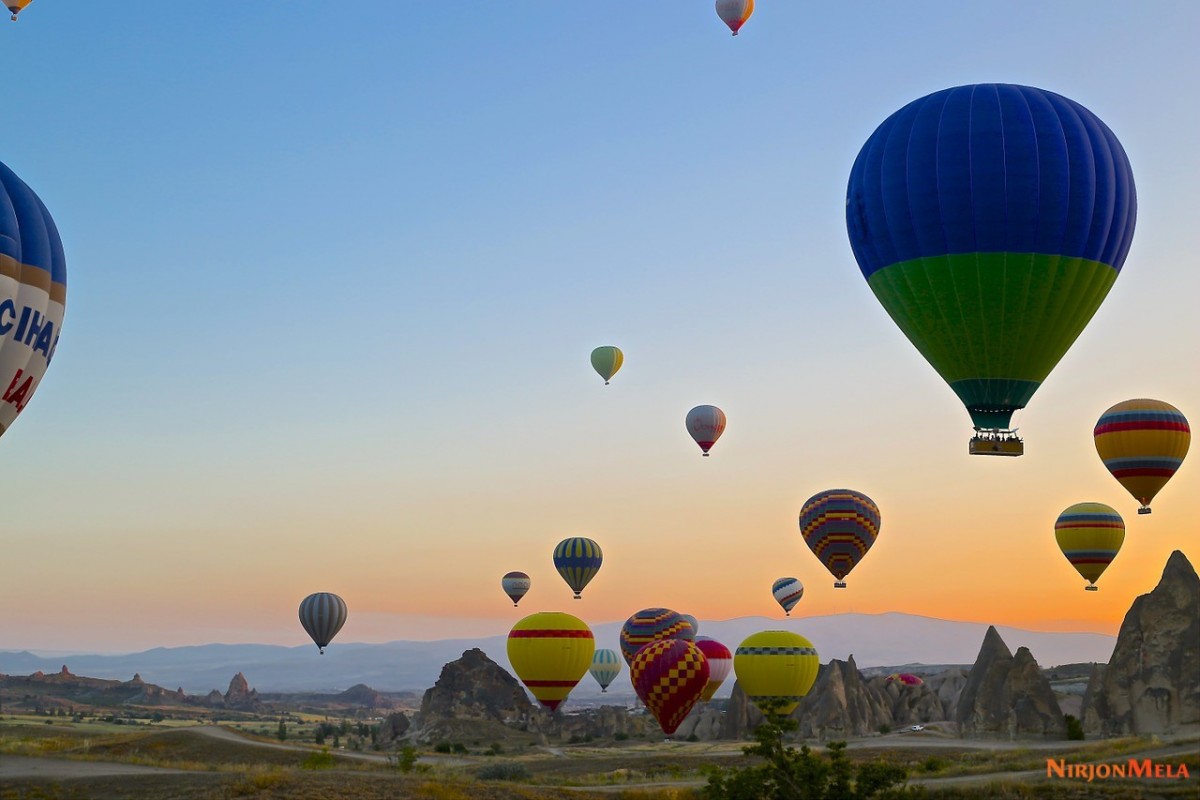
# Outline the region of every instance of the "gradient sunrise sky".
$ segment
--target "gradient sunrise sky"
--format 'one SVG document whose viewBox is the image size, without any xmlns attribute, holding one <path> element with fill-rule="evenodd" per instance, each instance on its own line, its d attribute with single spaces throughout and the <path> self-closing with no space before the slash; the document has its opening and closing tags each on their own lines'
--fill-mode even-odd
<svg viewBox="0 0 1200 800">
<path fill-rule="evenodd" d="M 35 1 L 16 24 L 0 24 L 6 117 L 0 157 L 42 197 L 62 231 L 69 269 L 66 323 L 53 365 L 31 405 L 4 438 L 0 649 L 115 651 L 212 642 L 307 643 L 295 607 L 310 591 L 337 591 L 352 610 L 340 643 L 504 633 L 524 613 L 560 609 L 602 623 L 660 604 L 707 619 L 781 614 L 769 591 L 774 578 L 793 574 L 807 586 L 798 616 L 894 611 L 1039 629 L 1114 632 L 1134 597 L 1153 588 L 1172 549 L 1199 557 L 1200 454 L 1194 452 L 1145 518 L 1097 459 L 1090 431 L 1104 409 L 1129 397 L 1159 397 L 1200 422 L 1200 317 L 1198 3 L 994 2 L 823 3 L 763 0 L 740 36 L 731 38 L 706 0 L 630 4 L 535 0 L 190 3 L 135 0 L 119 4 Z M 969 458 L 969 416 L 891 321 L 864 282 L 848 245 L 843 210 L 848 172 L 861 145 L 883 118 L 913 99 L 949 86 L 990 81 L 1036 85 L 1087 105 L 1120 137 L 1134 168 L 1140 210 L 1131 254 L 1107 301 L 1017 421 L 1028 445 L 1022 459 Z M 796 517 L 806 497 L 835 486 L 865 491 L 883 510 L 881 537 L 841 592 L 802 543 Z M 1057 549 L 1052 524 L 1065 506 L 1090 499 L 1117 507 L 1129 526 L 1124 548 L 1092 594 Z M 601 542 L 606 564 L 578 603 L 551 568 L 553 544 L 575 534 Z M 729 429 L 707 459 L 686 435 L 683 415 L 702 402 L 724 408 Z M 608 388 L 590 369 L 588 352 L 601 343 L 621 346 L 627 363 Z M 499 576 L 519 568 L 534 584 L 518 610 L 500 592 Z"/>
</svg>

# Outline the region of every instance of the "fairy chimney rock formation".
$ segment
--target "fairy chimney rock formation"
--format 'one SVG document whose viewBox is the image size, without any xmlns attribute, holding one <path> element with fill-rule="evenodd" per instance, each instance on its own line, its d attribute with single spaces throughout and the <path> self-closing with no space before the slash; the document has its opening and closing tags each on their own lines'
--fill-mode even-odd
<svg viewBox="0 0 1200 800">
<path fill-rule="evenodd" d="M 1001 735 L 1011 737 L 1037 735 L 1055 738 L 1065 738 L 1066 730 L 1065 720 L 1051 687 L 1029 650 L 1023 647 L 1013 655 L 994 627 L 990 626 L 986 634 L 977 659 L 968 675 L 957 705 L 956 718 L 962 735 Z"/>
<path fill-rule="evenodd" d="M 1109 663 L 1094 669 L 1084 699 L 1081 713 L 1085 731 L 1107 735 L 1172 733 L 1200 726 L 1200 578 L 1184 554 L 1177 550 L 1169 557 L 1158 585 L 1150 592 L 1135 599 L 1122 624 Z"/>
<path fill-rule="evenodd" d="M 435 685 L 424 693 L 419 716 L 421 726 L 425 727 L 438 720 L 457 718 L 489 719 L 501 722 L 513 722 L 528 719 L 534 707 L 527 697 L 524 687 L 514 677 L 492 660 L 481 649 L 475 648 L 464 652 L 460 659 L 445 664 Z"/>
</svg>

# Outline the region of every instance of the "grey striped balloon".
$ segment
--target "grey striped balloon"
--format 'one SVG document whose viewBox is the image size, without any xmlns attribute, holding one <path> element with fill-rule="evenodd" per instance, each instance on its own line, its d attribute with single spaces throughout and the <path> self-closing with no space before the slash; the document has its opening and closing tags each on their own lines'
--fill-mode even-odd
<svg viewBox="0 0 1200 800">
<path fill-rule="evenodd" d="M 299 609 L 299 617 L 301 624 L 317 645 L 321 654 L 345 623 L 347 619 L 347 607 L 343 599 L 333 593 L 322 592 L 309 595 L 301 603 Z"/>
</svg>

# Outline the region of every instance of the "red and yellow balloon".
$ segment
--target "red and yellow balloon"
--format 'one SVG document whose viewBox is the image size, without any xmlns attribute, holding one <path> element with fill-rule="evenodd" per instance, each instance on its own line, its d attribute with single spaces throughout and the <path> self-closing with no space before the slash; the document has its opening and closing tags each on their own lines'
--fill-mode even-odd
<svg viewBox="0 0 1200 800">
<path fill-rule="evenodd" d="M 631 677 L 635 691 L 667 735 L 672 734 L 700 699 L 709 679 L 709 667 L 702 650 L 690 641 L 679 639 L 664 639 L 651 642 L 640 649 L 634 657 L 631 667 Z"/>
<path fill-rule="evenodd" d="M 507 642 L 507 653 L 509 661 L 517 675 L 538 701 L 553 711 L 561 704 L 590 668 L 595 647 L 592 631 L 583 621 L 569 614 L 558 612 L 539 612 L 521 619 L 511 630 Z"/>
</svg>

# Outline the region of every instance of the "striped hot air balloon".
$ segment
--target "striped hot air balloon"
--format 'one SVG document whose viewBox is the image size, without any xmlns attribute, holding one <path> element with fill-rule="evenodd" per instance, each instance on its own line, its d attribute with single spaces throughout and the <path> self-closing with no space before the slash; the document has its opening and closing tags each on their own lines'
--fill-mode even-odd
<svg viewBox="0 0 1200 800">
<path fill-rule="evenodd" d="M 765 712 L 777 703 L 779 713 L 785 715 L 792 714 L 815 681 L 820 664 L 817 652 L 810 641 L 796 633 L 785 631 L 763 631 L 751 635 L 740 644 L 734 653 L 734 670 L 738 682 L 749 699 Z"/>
<path fill-rule="evenodd" d="M 531 585 L 531 581 L 529 575 L 523 572 L 517 571 L 507 572 L 501 579 L 502 591 L 513 601 L 514 607 L 518 606 L 519 602 L 528 591 Z"/>
<path fill-rule="evenodd" d="M 539 612 L 521 619 L 510 631 L 507 642 L 507 653 L 509 661 L 517 675 L 540 703 L 553 711 L 561 704 L 590 668 L 594 652 L 594 641 L 592 631 L 583 621 L 569 614 L 558 612 Z"/>
<path fill-rule="evenodd" d="M 697 618 L 690 614 L 682 613 L 681 616 L 692 628 L 693 636 L 698 635 L 699 629 L 699 623 Z"/>
<path fill-rule="evenodd" d="M 1019 85 L 979 84 L 945 89 L 911 102 L 885 120 L 864 143 L 849 175 L 845 217 L 853 253 L 869 286 L 888 314 L 964 404 L 977 431 L 989 432 L 972 440 L 972 454 L 1021 455 L 1010 435 L 1012 413 L 1023 408 L 1092 318 L 1123 267 L 1136 225 L 1136 194 L 1131 166 L 1117 137 L 1095 114 L 1072 100 L 1042 89 Z"/>
<path fill-rule="evenodd" d="M 772 593 L 775 599 L 785 611 L 785 616 L 789 616 L 791 611 L 803 596 L 804 588 L 801 582 L 793 577 L 784 577 L 776 580 L 772 586 Z"/>
<path fill-rule="evenodd" d="M 603 648 L 595 650 L 589 672 L 601 687 L 602 693 L 606 692 L 607 688 L 620 673 L 622 669 L 622 660 L 620 655 L 612 649 Z"/>
<path fill-rule="evenodd" d="M 343 599 L 336 594 L 322 592 L 309 595 L 299 605 L 299 618 L 302 625 L 318 647 L 321 654 L 347 621 L 347 606 Z"/>
<path fill-rule="evenodd" d="M 709 667 L 701 650 L 693 642 L 677 639 L 665 639 L 652 642 L 639 649 L 631 665 L 631 677 L 636 693 L 659 723 L 665 735 L 672 734 L 700 699 L 709 678 Z"/>
<path fill-rule="evenodd" d="M 1116 404 L 1101 416 L 1094 429 L 1094 440 L 1097 451 L 1105 466 L 1124 488 L 1140 503 L 1139 514 L 1151 514 L 1150 503 L 1180 467 L 1190 445 L 1190 428 L 1184 415 L 1170 403 L 1149 399 L 1133 399 Z"/>
<path fill-rule="evenodd" d="M 635 655 L 639 649 L 650 642 L 665 639 L 694 639 L 695 633 L 690 623 L 679 613 L 667 608 L 649 608 L 641 610 L 630 617 L 623 625 L 619 637 L 622 654 L 627 664 L 631 664 Z"/>
<path fill-rule="evenodd" d="M 555 548 L 553 554 L 553 562 L 556 569 L 574 593 L 574 599 L 580 599 L 582 591 L 595 576 L 601 567 L 603 556 L 600 546 L 593 540 L 583 537 L 573 537 L 561 541 Z"/>
<path fill-rule="evenodd" d="M 590 357 L 591 363 L 595 371 L 604 379 L 605 385 L 609 385 L 610 380 L 623 365 L 623 352 L 615 346 L 602 346 L 594 349 Z"/>
<path fill-rule="evenodd" d="M 835 578 L 835 588 L 845 588 L 844 579 L 865 555 L 877 538 L 881 525 L 881 516 L 877 504 L 864 494 L 849 489 L 835 489 L 821 492 L 809 498 L 802 507 L 799 518 L 799 525 L 805 542 L 818 559 Z"/>
<path fill-rule="evenodd" d="M 1125 536 L 1125 527 L 1122 517 L 1111 507 L 1103 503 L 1085 502 L 1070 506 L 1060 514 L 1055 524 L 1055 537 L 1059 547 L 1072 565 L 1089 583 L 1084 590 L 1097 591 L 1095 583 L 1117 555 Z"/>
<path fill-rule="evenodd" d="M 4 165 L 0 163 L 0 435 L 6 432 L 33 397 L 55 353 L 65 311 L 66 287 L 66 264 L 59 233 L 46 207 L 32 189 Z"/>
<path fill-rule="evenodd" d="M 709 676 L 708 681 L 702 693 L 701 699 L 706 702 L 710 701 L 730 673 L 733 665 L 732 654 L 724 644 L 708 637 L 697 637 L 695 643 L 704 655 L 709 667 Z"/>
</svg>

